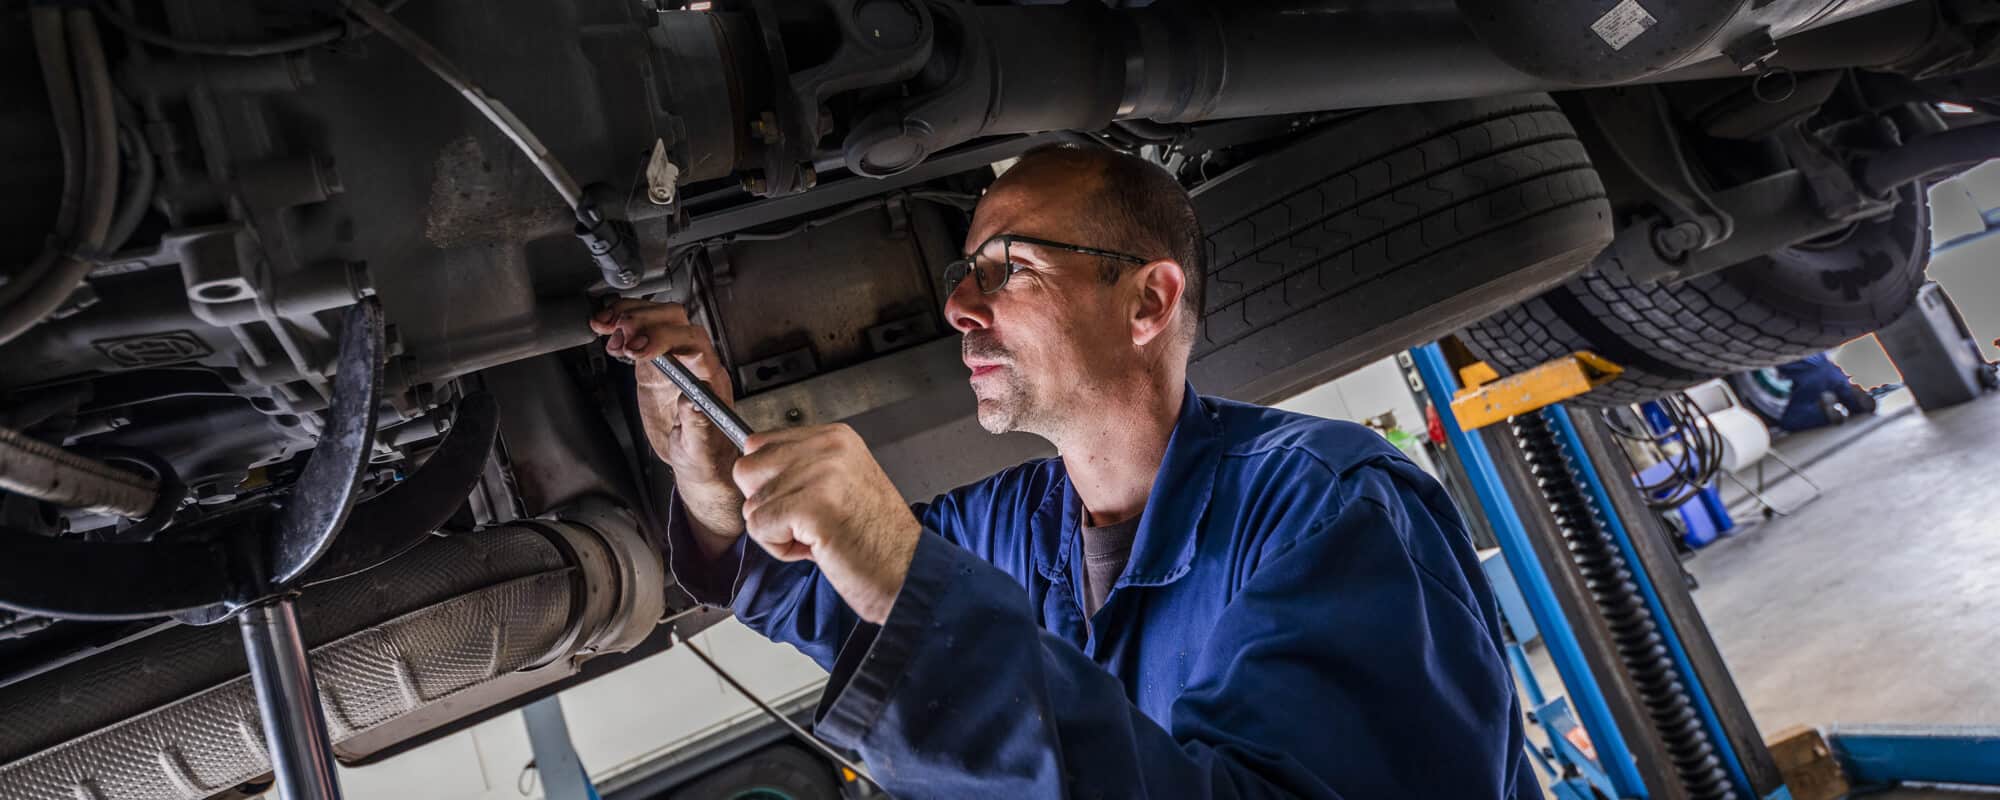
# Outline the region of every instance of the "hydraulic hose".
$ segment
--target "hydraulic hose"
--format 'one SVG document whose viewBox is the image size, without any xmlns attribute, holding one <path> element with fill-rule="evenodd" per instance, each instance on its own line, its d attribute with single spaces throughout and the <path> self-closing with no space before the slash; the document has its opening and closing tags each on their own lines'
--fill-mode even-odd
<svg viewBox="0 0 2000 800">
<path fill-rule="evenodd" d="M 32 34 L 62 158 L 63 180 L 53 231 L 49 241 L 35 259 L 0 284 L 0 309 L 5 309 L 45 276 L 58 260 L 62 245 L 74 228 L 80 193 L 82 146 L 75 85 L 64 28 L 63 11 L 55 7 L 37 7 L 30 11 Z"/>
<path fill-rule="evenodd" d="M 1632 572 L 1613 539 L 1592 498 L 1584 491 L 1578 469 L 1561 447 L 1544 411 L 1512 417 L 1509 422 L 1530 470 L 1556 520 L 1557 526 L 1594 602 L 1612 632 L 1620 660 L 1640 694 L 1655 729 L 1673 761 L 1677 777 L 1694 800 L 1736 800 L 1737 795 L 1695 708 L 1684 682 Z"/>
</svg>

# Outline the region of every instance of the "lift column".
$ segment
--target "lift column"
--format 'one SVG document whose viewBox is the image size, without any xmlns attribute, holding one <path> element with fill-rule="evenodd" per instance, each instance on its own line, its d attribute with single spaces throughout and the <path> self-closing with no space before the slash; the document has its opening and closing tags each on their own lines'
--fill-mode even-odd
<svg viewBox="0 0 2000 800">
<path fill-rule="evenodd" d="M 1552 621 L 1535 614 L 1566 687 L 1616 795 L 1677 798 L 1782 798 L 1790 796 L 1693 604 L 1662 525 L 1629 481 L 1629 466 L 1593 411 L 1570 412 L 1557 404 L 1617 375 L 1617 367 L 1584 352 L 1502 380 L 1491 379 L 1462 392 L 1436 344 L 1411 352 L 1447 434 L 1477 486 L 1488 515 L 1512 516 L 1522 528 L 1518 536 L 1499 536 L 1504 551 L 1530 608 L 1560 608 L 1560 617 Z M 1508 423 L 1472 434 L 1458 425 L 1487 426 L 1504 418 Z M 1644 786 L 1633 786 L 1629 776 L 1635 771 Z"/>
</svg>

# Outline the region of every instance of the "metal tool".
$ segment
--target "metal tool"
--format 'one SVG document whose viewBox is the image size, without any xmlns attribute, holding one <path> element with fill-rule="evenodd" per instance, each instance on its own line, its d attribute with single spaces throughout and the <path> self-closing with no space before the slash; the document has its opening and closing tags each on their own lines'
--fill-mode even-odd
<svg viewBox="0 0 2000 800">
<path fill-rule="evenodd" d="M 693 401 L 696 407 L 729 438 L 739 452 L 745 451 L 747 438 L 754 432 L 728 405 L 724 404 L 708 385 L 689 371 L 679 361 L 664 355 L 652 359 L 651 363 Z"/>
</svg>

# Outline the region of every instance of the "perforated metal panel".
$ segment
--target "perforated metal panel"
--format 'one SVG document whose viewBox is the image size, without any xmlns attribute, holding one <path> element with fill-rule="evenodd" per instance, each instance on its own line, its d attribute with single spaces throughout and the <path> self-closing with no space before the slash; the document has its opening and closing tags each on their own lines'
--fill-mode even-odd
<svg viewBox="0 0 2000 800">
<path fill-rule="evenodd" d="M 337 742 L 527 665 L 562 642 L 572 609 L 573 568 L 562 567 L 507 581 L 431 605 L 312 649 L 311 657 L 333 740 Z M 0 767 L 0 797 L 10 800 L 151 799 L 199 800 L 269 771 L 253 690 L 246 675 L 117 724 L 71 740 Z"/>
<path fill-rule="evenodd" d="M 238 633 L 233 623 L 210 626 L 173 628 L 54 671 L 0 688 L 0 764 L 16 760 L 248 674 Z M 462 535 L 436 538 L 384 565 L 350 578 L 306 589 L 299 599 L 300 628 L 309 648 L 315 648 L 396 617 L 496 584 L 566 566 L 560 551 L 542 534 L 522 527 L 502 526 Z"/>
</svg>

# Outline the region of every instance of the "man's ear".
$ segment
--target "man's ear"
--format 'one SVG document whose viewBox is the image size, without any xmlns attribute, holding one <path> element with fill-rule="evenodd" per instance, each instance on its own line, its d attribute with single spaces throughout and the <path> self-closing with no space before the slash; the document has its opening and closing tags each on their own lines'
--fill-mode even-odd
<svg viewBox="0 0 2000 800">
<path fill-rule="evenodd" d="M 1185 274 L 1178 262 L 1163 258 L 1138 267 L 1133 276 L 1139 294 L 1130 321 L 1134 346 L 1144 347 L 1162 335 L 1170 333 L 1176 328 L 1179 308 L 1185 288 Z"/>
</svg>

